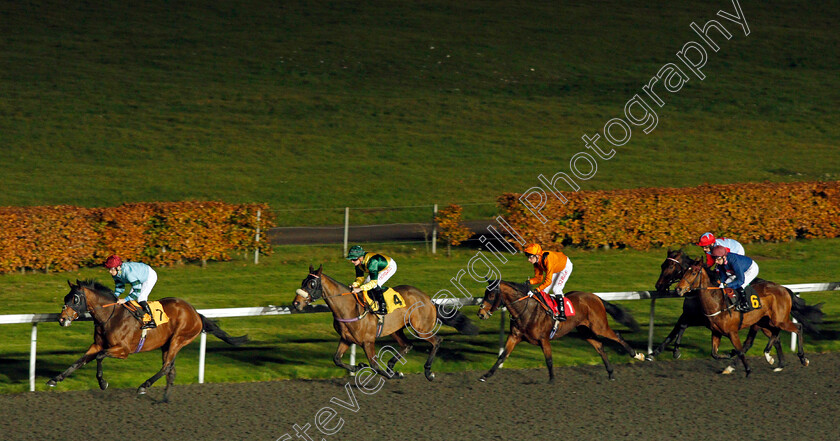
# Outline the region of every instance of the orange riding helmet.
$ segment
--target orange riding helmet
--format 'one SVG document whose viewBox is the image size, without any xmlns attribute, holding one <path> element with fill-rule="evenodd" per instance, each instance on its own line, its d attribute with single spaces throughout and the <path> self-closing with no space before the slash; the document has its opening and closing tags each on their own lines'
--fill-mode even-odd
<svg viewBox="0 0 840 441">
<path fill-rule="evenodd" d="M 527 254 L 532 255 L 538 255 L 542 254 L 542 250 L 541 246 L 535 243 L 533 243 L 528 245 L 524 248 L 524 252 Z"/>
</svg>

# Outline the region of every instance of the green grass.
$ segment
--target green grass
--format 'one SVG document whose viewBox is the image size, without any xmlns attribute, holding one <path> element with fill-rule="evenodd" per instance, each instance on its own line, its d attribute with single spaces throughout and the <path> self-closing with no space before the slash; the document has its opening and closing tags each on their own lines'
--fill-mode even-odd
<svg viewBox="0 0 840 441">
<path fill-rule="evenodd" d="M 345 374 L 331 363 L 337 341 L 329 313 L 297 315 L 221 319 L 221 327 L 233 335 L 249 334 L 253 342 L 236 349 L 208 335 L 207 382 L 230 382 L 339 377 Z M 175 296 L 185 298 L 198 308 L 212 308 L 289 304 L 309 265 L 325 264 L 325 272 L 339 279 L 353 277 L 350 265 L 340 257 L 338 247 L 282 247 L 274 256 L 262 260 L 259 266 L 242 261 L 209 264 L 205 269 L 193 265 L 159 269 L 160 280 L 153 297 Z M 665 255 L 664 250 L 568 250 L 576 268 L 567 288 L 600 291 L 651 290 Z M 781 244 L 754 244 L 747 248 L 761 266 L 761 276 L 782 283 L 835 282 L 840 271 L 840 239 L 800 241 Z M 0 305 L 0 314 L 43 312 L 59 312 L 68 279 L 96 278 L 109 283 L 108 275 L 102 270 L 86 269 L 75 273 L 11 275 L 0 276 L 4 300 Z M 497 356 L 499 320 L 478 321 L 475 307 L 465 307 L 464 312 L 481 326 L 481 335 L 472 337 L 453 334 L 448 327 L 440 331 L 445 340 L 433 370 L 440 372 L 489 369 Z M 46 390 L 45 381 L 74 362 L 92 341 L 92 323 L 82 321 L 64 329 L 52 322 L 38 325 L 37 390 Z M 396 283 L 410 283 L 432 294 L 449 286 L 449 281 L 475 252 L 459 248 L 452 257 L 434 256 L 410 246 L 390 246 L 386 249 L 401 263 Z M 0 347 L 0 393 L 28 390 L 29 325 L 3 325 Z M 105 375 L 113 387 L 135 387 L 159 369 L 159 351 L 134 355 L 125 360 L 105 360 Z M 807 293 L 802 296 L 811 304 L 825 301 L 826 322 L 823 337 L 805 336 L 808 352 L 840 351 L 837 293 Z M 600 364 L 600 359 L 588 344 L 570 336 L 554 342 L 555 365 Z M 660 342 L 670 330 L 681 310 L 680 299 L 663 299 L 656 303 L 655 341 Z M 690 328 L 684 338 L 683 358 L 709 357 L 709 332 L 701 328 Z M 197 382 L 197 341 L 183 350 L 178 359 L 178 384 Z M 527 368 L 544 366 L 539 348 L 521 343 L 504 368 Z M 90 364 L 60 384 L 58 390 L 96 388 L 95 365 Z M 516 258 L 500 268 L 505 279 L 520 280 L 531 273 L 527 262 Z M 421 373 L 428 347 L 418 343 L 402 370 Z M 635 349 L 646 350 L 647 331 L 633 333 L 619 325 L 615 326 Z M 621 301 L 646 326 L 649 309 L 648 301 Z M 622 363 L 630 360 L 611 346 L 608 351 L 613 362 Z M 466 282 L 475 297 L 483 294 L 480 284 Z M 759 354 L 765 340 L 760 336 L 753 354 Z M 789 348 L 789 336 L 784 337 L 785 348 Z"/>
<path fill-rule="evenodd" d="M 654 186 L 690 186 L 704 183 L 838 179 L 838 50 L 834 25 L 840 16 L 830 4 L 802 1 L 742 6 L 752 32 L 746 37 L 737 25 L 714 16 L 719 9 L 731 10 L 731 2 L 628 2 L 616 0 L 587 4 L 527 1 L 311 2 L 238 1 L 218 3 L 149 1 L 137 6 L 116 2 L 93 6 L 49 0 L 24 4 L 5 2 L 0 6 L 0 146 L 0 205 L 67 204 L 101 206 L 137 201 L 200 199 L 268 203 L 277 210 L 341 207 L 405 206 L 457 202 L 492 202 L 502 192 L 521 192 L 536 184 L 536 175 L 567 171 L 569 157 L 584 149 L 580 136 L 600 131 L 665 63 L 678 63 L 675 54 L 686 41 L 698 39 L 688 24 L 718 18 L 734 34 L 730 41 L 719 37 L 720 52 L 710 52 L 704 81 L 692 78 L 679 93 L 664 95 L 657 128 L 647 136 L 638 129 L 612 160 L 600 162 L 597 177 L 581 184 L 585 190 Z M 280 212 L 282 225 L 342 223 L 341 210 Z M 357 214 L 353 222 L 427 220 L 429 209 Z M 493 213 L 490 207 L 468 214 L 478 217 Z"/>
</svg>

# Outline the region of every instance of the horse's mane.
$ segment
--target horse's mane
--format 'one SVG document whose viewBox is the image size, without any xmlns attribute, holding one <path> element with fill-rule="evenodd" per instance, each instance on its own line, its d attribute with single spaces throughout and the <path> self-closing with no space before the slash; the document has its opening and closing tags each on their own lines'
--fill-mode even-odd
<svg viewBox="0 0 840 441">
<path fill-rule="evenodd" d="M 515 282 L 505 281 L 505 282 L 519 292 L 523 293 L 527 293 L 529 291 L 530 287 L 524 283 L 519 283 Z"/>
<path fill-rule="evenodd" d="M 116 296 L 112 290 L 106 286 L 95 280 L 91 279 L 87 279 L 82 281 L 77 281 L 80 288 L 84 287 L 89 289 L 100 295 L 116 299 Z"/>
</svg>

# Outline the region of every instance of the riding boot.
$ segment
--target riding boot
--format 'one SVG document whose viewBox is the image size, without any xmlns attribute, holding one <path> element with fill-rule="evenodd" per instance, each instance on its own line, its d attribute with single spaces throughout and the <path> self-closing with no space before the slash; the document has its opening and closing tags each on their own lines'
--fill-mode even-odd
<svg viewBox="0 0 840 441">
<path fill-rule="evenodd" d="M 558 312 L 554 317 L 555 320 L 560 321 L 566 321 L 565 309 L 564 300 L 564 294 L 553 295 L 557 304 Z"/>
<path fill-rule="evenodd" d="M 374 311 L 374 313 L 379 315 L 383 315 L 387 314 L 387 306 L 384 298 L 384 294 L 385 288 L 378 286 L 370 290 L 369 293 L 372 297 L 374 301 L 378 304 L 378 310 Z"/>
<path fill-rule="evenodd" d="M 742 312 L 746 312 L 750 311 L 749 301 L 743 287 L 736 289 L 738 297 L 738 305 L 736 309 Z"/>
<path fill-rule="evenodd" d="M 141 306 L 144 312 L 149 315 L 150 321 L 142 326 L 141 329 L 145 329 L 156 328 L 156 326 L 153 314 L 147 302 L 145 301 L 138 302 Z"/>
</svg>

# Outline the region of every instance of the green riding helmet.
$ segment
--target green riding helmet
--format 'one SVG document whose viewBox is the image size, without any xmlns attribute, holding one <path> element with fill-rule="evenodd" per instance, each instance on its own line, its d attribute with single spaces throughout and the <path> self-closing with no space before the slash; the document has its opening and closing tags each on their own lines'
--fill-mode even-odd
<svg viewBox="0 0 840 441">
<path fill-rule="evenodd" d="M 351 247 L 348 253 L 347 259 L 349 260 L 353 260 L 361 257 L 365 255 L 366 253 L 364 249 L 361 246 L 357 245 L 352 247 Z"/>
</svg>

